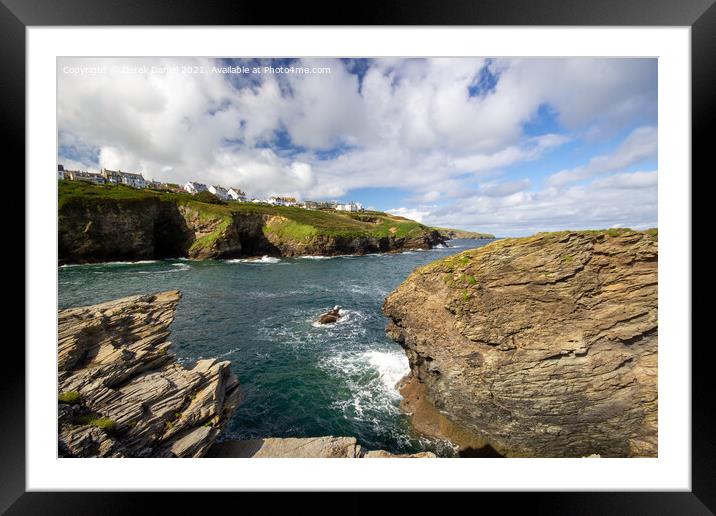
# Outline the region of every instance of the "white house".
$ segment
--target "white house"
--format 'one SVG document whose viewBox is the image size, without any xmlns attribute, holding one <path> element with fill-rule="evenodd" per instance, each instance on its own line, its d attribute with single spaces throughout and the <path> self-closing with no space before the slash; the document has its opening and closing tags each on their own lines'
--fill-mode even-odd
<svg viewBox="0 0 716 516">
<path fill-rule="evenodd" d="M 296 199 L 292 197 L 287 197 L 275 196 L 269 198 L 268 202 L 273 205 L 284 206 L 295 206 L 298 204 Z"/>
<path fill-rule="evenodd" d="M 246 195 L 243 191 L 238 188 L 233 188 L 233 187 L 228 189 L 227 194 L 228 198 L 237 201 L 242 202 L 246 202 Z"/>
<path fill-rule="evenodd" d="M 335 209 L 339 211 L 347 211 L 351 212 L 362 211 L 363 207 L 361 203 L 350 202 L 348 203 L 340 203 L 336 205 Z"/>
<path fill-rule="evenodd" d="M 208 191 L 213 194 L 218 198 L 222 200 L 227 200 L 228 198 L 228 193 L 226 189 L 220 186 L 216 185 L 213 185 L 208 187 Z"/>
<path fill-rule="evenodd" d="M 63 165 L 59 164 L 58 165 L 58 170 L 57 168 L 58 174 L 58 180 L 62 180 L 65 179 L 65 173 Z"/>
<path fill-rule="evenodd" d="M 69 171 L 65 171 L 65 178 L 75 181 L 83 181 L 92 183 L 97 184 L 103 184 L 107 181 L 101 174 L 97 173 L 93 173 L 85 171 L 71 171 L 67 170 Z"/>
<path fill-rule="evenodd" d="M 200 192 L 209 190 L 205 184 L 192 181 L 188 181 L 184 186 L 184 190 L 189 193 L 193 195 L 197 194 Z"/>
</svg>

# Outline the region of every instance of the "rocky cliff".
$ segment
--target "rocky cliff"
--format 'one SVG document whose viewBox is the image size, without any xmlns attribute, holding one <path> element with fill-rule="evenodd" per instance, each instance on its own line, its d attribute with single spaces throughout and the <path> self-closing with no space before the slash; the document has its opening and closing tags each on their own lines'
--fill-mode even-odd
<svg viewBox="0 0 716 516">
<path fill-rule="evenodd" d="M 385 300 L 383 311 L 389 319 L 387 333 L 405 348 L 412 370 L 404 385 L 405 408 L 413 413 L 413 425 L 420 431 L 449 438 L 467 450 L 490 446 L 505 456 L 576 457 L 597 454 L 603 457 L 657 456 L 657 231 L 610 230 L 538 234 L 530 238 L 504 239 L 419 268 Z"/>
<path fill-rule="evenodd" d="M 238 380 L 230 373 L 229 362 L 218 362 L 212 359 L 199 361 L 192 370 L 183 368 L 169 352 L 168 331 L 181 295 L 177 290 L 149 295 L 134 296 L 92 306 L 60 310 L 58 316 L 58 396 L 59 456 L 64 457 L 196 457 L 204 455 L 238 404 Z"/>
<path fill-rule="evenodd" d="M 197 259 L 226 258 L 267 255 L 282 256 L 360 254 L 397 251 L 403 249 L 429 248 L 445 241 L 439 232 L 413 221 L 383 213 L 357 214 L 232 202 L 217 205 L 198 201 L 188 194 L 174 194 L 132 189 L 127 187 L 86 185 L 61 180 L 58 210 L 58 249 L 60 263 L 83 263 L 121 260 L 125 261 L 185 257 Z"/>
</svg>

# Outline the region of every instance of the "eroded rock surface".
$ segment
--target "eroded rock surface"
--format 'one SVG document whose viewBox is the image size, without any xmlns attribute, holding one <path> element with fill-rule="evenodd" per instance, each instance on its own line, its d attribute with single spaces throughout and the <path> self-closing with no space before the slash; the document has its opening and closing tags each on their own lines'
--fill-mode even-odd
<svg viewBox="0 0 716 516">
<path fill-rule="evenodd" d="M 230 440 L 215 444 L 208 452 L 207 457 L 240 458 L 399 458 L 413 457 L 418 458 L 432 458 L 436 456 L 431 452 L 424 452 L 407 455 L 394 454 L 381 450 L 370 451 L 362 448 L 354 437 L 323 436 L 311 438 L 275 438 L 236 440 Z"/>
<path fill-rule="evenodd" d="M 59 399 L 66 401 L 59 404 L 59 455 L 67 457 L 201 457 L 214 441 L 222 425 L 231 415 L 238 404 L 238 380 L 231 374 L 228 361 L 200 360 L 193 369 L 184 369 L 168 351 L 169 326 L 173 320 L 181 295 L 179 291 L 168 291 L 150 295 L 139 295 L 91 306 L 60 310 L 58 316 L 59 343 L 58 350 Z"/>
<path fill-rule="evenodd" d="M 411 367 L 411 377 L 404 382 L 407 407 L 414 415 L 416 429 L 448 438 L 465 447 L 489 446 L 506 456 L 577 457 L 598 454 L 603 457 L 657 456 L 657 238 L 655 233 L 611 230 L 599 232 L 570 232 L 539 234 L 528 238 L 499 240 L 480 249 L 468 251 L 418 269 L 386 299 L 383 309 L 389 320 L 387 333 L 405 348 Z M 431 406 L 433 414 L 426 416 L 425 404 Z"/>
</svg>

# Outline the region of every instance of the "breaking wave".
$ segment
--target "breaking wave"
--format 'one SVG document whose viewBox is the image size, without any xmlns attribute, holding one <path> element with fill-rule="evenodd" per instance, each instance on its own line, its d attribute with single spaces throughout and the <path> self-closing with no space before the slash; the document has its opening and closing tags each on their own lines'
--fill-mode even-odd
<svg viewBox="0 0 716 516">
<path fill-rule="evenodd" d="M 81 264 L 67 264 L 58 266 L 61 268 L 86 267 L 96 267 L 119 266 L 124 266 L 139 265 L 157 263 L 160 261 L 158 260 L 140 260 L 138 261 L 118 261 L 104 262 Z"/>
<path fill-rule="evenodd" d="M 339 352 L 325 357 L 320 364 L 321 368 L 338 377 L 348 389 L 349 395 L 345 398 L 336 400 L 333 404 L 336 409 L 340 410 L 346 419 L 368 422 L 379 432 L 385 431 L 381 424 L 386 414 L 400 414 L 399 403 L 401 397 L 397 389 L 397 384 L 409 371 L 408 359 L 402 351 L 385 351 L 371 350 L 360 352 Z"/>
<path fill-rule="evenodd" d="M 233 259 L 229 259 L 224 261 L 227 263 L 241 263 L 264 264 L 275 264 L 281 262 L 281 259 L 276 257 L 272 257 L 265 255 L 260 258 L 253 258 Z"/>
</svg>

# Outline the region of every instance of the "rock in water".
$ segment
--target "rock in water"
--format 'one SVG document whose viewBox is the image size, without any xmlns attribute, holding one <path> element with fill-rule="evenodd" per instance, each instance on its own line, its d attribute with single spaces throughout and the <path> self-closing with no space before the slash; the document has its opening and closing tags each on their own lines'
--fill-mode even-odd
<svg viewBox="0 0 716 516">
<path fill-rule="evenodd" d="M 148 295 L 138 295 L 92 306 L 60 310 L 58 315 L 59 337 L 58 351 L 59 377 L 59 455 L 71 457 L 201 457 L 215 440 L 223 423 L 230 418 L 238 403 L 238 380 L 230 372 L 228 361 L 220 362 L 213 359 L 199 360 L 193 369 L 187 370 L 177 363 L 175 357 L 167 352 L 169 331 L 181 295 L 177 290 Z"/>
<path fill-rule="evenodd" d="M 320 324 L 331 324 L 337 322 L 341 316 L 340 311 L 340 307 L 336 305 L 334 308 L 323 314 L 318 318 L 317 322 Z"/>
<path fill-rule="evenodd" d="M 382 309 L 389 318 L 387 333 L 405 348 L 412 369 L 403 391 L 416 429 L 447 437 L 464 448 L 478 449 L 488 444 L 505 456 L 579 457 L 597 454 L 603 457 L 657 456 L 657 236 L 655 231 L 610 230 L 537 234 L 530 238 L 506 239 L 429 264 L 417 270 L 387 298 Z"/>
</svg>

